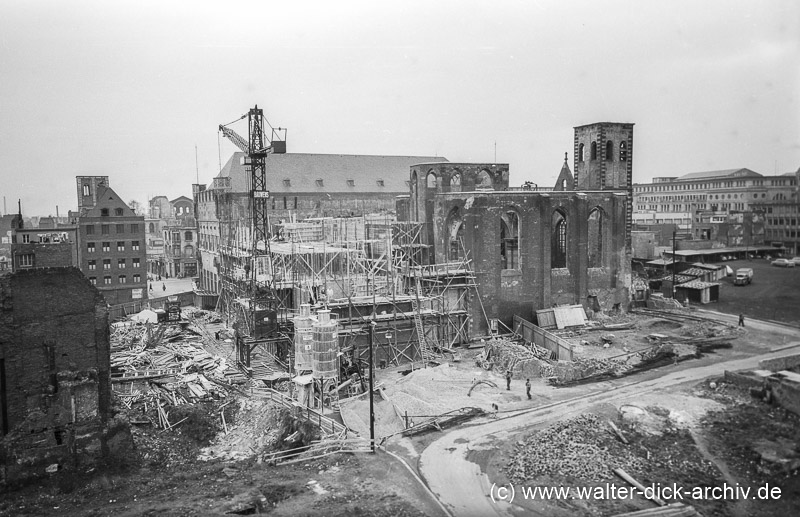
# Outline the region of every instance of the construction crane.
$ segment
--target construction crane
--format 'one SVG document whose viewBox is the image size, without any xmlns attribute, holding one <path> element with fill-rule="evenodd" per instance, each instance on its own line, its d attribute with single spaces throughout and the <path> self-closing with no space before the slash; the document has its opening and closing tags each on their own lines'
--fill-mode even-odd
<svg viewBox="0 0 800 517">
<path fill-rule="evenodd" d="M 256 339 L 266 338 L 277 330 L 277 312 L 279 308 L 279 302 L 274 290 L 269 241 L 270 231 L 268 212 L 269 193 L 266 178 L 266 157 L 273 152 L 285 152 L 285 141 L 275 140 L 275 145 L 265 137 L 265 119 L 262 111 L 257 105 L 232 123 L 219 126 L 219 131 L 247 155 L 246 163 L 250 173 L 250 188 L 249 192 L 251 216 L 251 253 L 249 259 L 249 279 L 247 293 L 236 293 L 238 298 L 246 298 L 249 308 L 247 327 L 251 338 Z M 248 138 L 244 139 L 228 126 L 246 118 L 248 119 Z M 272 129 L 273 138 L 276 131 L 287 131 L 282 128 Z"/>
</svg>

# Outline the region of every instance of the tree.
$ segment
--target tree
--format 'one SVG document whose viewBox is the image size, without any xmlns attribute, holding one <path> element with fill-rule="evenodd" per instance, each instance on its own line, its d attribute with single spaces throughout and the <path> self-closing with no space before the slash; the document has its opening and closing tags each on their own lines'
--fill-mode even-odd
<svg viewBox="0 0 800 517">
<path fill-rule="evenodd" d="M 133 199 L 128 202 L 128 206 L 137 214 L 135 215 L 146 215 L 142 206 L 141 203 L 134 199 Z"/>
</svg>

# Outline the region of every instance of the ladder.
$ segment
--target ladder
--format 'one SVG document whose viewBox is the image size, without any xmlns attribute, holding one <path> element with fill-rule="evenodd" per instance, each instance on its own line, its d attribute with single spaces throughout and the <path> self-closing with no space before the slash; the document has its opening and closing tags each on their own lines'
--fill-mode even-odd
<svg viewBox="0 0 800 517">
<path fill-rule="evenodd" d="M 419 306 L 420 288 L 420 283 L 419 278 L 416 278 L 416 296 L 411 298 L 411 305 L 414 315 L 414 321 L 421 355 L 425 368 L 432 359 L 432 352 L 429 348 L 425 335 Z"/>
</svg>

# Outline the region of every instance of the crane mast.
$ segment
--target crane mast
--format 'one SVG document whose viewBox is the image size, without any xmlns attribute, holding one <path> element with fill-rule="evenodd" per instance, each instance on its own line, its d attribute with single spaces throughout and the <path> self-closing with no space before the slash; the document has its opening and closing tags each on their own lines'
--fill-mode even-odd
<svg viewBox="0 0 800 517">
<path fill-rule="evenodd" d="M 220 125 L 219 130 L 241 150 L 247 154 L 246 164 L 250 174 L 249 202 L 251 220 L 249 261 L 244 265 L 248 275 L 246 292 L 228 293 L 242 302 L 246 301 L 248 306 L 247 323 L 250 339 L 268 338 L 277 328 L 277 312 L 279 303 L 274 290 L 269 240 L 270 232 L 268 209 L 269 192 L 267 188 L 266 167 L 267 156 L 272 152 L 271 142 L 265 137 L 265 119 L 262 111 L 257 105 L 239 119 L 248 118 L 248 136 L 247 140 L 225 125 Z"/>
</svg>

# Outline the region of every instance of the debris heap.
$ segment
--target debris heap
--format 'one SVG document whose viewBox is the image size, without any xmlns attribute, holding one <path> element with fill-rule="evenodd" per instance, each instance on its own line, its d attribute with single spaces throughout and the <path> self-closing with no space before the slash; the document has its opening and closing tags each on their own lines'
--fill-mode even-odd
<svg viewBox="0 0 800 517">
<path fill-rule="evenodd" d="M 611 479 L 613 475 L 612 468 L 622 468 L 630 472 L 640 471 L 645 462 L 625 445 L 608 439 L 609 430 L 595 414 L 585 414 L 566 420 L 560 421 L 541 431 L 532 434 L 524 440 L 517 443 L 515 452 L 504 470 L 511 482 L 517 483 L 543 476 L 553 476 L 598 482 Z"/>
</svg>

